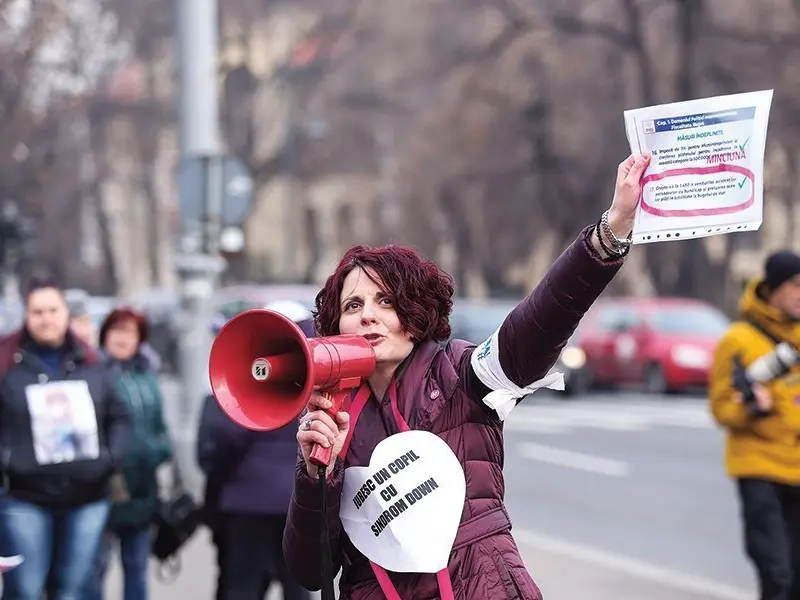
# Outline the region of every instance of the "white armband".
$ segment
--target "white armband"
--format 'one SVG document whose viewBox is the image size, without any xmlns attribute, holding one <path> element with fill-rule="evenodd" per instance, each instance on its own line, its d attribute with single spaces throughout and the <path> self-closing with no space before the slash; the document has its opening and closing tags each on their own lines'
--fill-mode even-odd
<svg viewBox="0 0 800 600">
<path fill-rule="evenodd" d="M 18 566 L 23 563 L 24 558 L 20 555 L 13 555 L 15 556 L 4 557 L 0 557 L 0 573 L 4 573 Z M 0 586 L 0 590 L 3 588 Z"/>
<path fill-rule="evenodd" d="M 499 358 L 499 328 L 490 337 L 476 348 L 471 357 L 471 365 L 475 373 L 482 383 L 493 391 L 483 398 L 483 402 L 495 411 L 501 420 L 505 420 L 520 399 L 542 388 L 563 391 L 565 387 L 563 372 L 552 372 L 522 389 L 510 381 L 502 369 Z"/>
</svg>

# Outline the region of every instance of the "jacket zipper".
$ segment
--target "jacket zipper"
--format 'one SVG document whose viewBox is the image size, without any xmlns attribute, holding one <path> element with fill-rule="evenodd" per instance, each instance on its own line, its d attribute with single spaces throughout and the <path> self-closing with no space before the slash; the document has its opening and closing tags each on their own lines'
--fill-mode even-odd
<svg viewBox="0 0 800 600">
<path fill-rule="evenodd" d="M 125 384 L 131 393 L 132 400 L 136 403 L 140 413 L 144 418 L 144 401 L 137 381 L 130 375 L 126 373 L 125 378 Z"/>
<path fill-rule="evenodd" d="M 6 492 L 10 491 L 10 482 L 9 475 L 11 455 L 11 448 L 4 448 L 3 453 L 3 462 L 2 485 Z"/>
<path fill-rule="evenodd" d="M 137 430 L 137 436 L 142 437 L 146 430 L 145 423 L 146 418 L 144 402 L 138 383 L 127 373 L 123 373 L 122 378 L 123 385 L 127 389 L 131 399 L 131 403 L 133 408 L 139 416 L 138 420 L 134 418 L 133 426 Z"/>
<path fill-rule="evenodd" d="M 154 393 L 149 381 L 146 378 L 140 385 L 136 385 L 142 399 L 143 413 L 143 417 L 146 417 L 146 407 L 149 405 L 155 411 L 158 404 L 158 399 Z M 154 440 L 161 442 L 166 434 L 162 433 Z M 147 434 L 147 427 L 145 427 L 145 434 Z"/>
</svg>

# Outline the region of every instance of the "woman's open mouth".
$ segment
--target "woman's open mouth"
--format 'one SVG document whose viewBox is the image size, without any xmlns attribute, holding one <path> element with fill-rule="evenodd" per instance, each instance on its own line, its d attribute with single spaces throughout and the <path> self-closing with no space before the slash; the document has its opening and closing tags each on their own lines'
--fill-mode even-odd
<svg viewBox="0 0 800 600">
<path fill-rule="evenodd" d="M 378 334 L 367 334 L 363 336 L 364 338 L 370 342 L 372 346 L 376 346 L 383 342 L 385 338 L 385 336 Z"/>
</svg>

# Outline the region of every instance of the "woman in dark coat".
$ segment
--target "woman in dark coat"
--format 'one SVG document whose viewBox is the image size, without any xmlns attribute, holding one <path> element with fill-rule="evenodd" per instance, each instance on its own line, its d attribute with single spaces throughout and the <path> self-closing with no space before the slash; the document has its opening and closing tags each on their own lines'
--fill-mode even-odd
<svg viewBox="0 0 800 600">
<path fill-rule="evenodd" d="M 123 600 L 145 600 L 148 596 L 148 567 L 151 548 L 151 529 L 155 521 L 159 505 L 159 492 L 156 474 L 158 467 L 172 458 L 172 442 L 164 417 L 162 394 L 155 367 L 142 348 L 148 338 L 149 328 L 145 315 L 128 308 L 117 308 L 107 316 L 99 330 L 99 341 L 103 356 L 131 417 L 132 433 L 121 475 L 117 480 L 117 497 L 113 503 L 100 548 L 95 557 L 93 575 L 87 586 L 84 600 L 101 600 L 104 596 L 105 579 L 113 544 L 118 541 L 124 577 Z"/>
<path fill-rule="evenodd" d="M 318 471 L 308 459 L 315 443 L 332 448 L 335 462 L 327 474 L 328 502 L 326 515 L 334 572 L 341 568 L 340 597 L 358 600 L 388 599 L 419 600 L 445 598 L 488 600 L 514 598 L 536 600 L 542 595 L 528 573 L 510 531 L 511 524 L 503 502 L 503 421 L 519 399 L 537 387 L 558 385 L 546 375 L 580 320 L 622 266 L 641 191 L 641 178 L 650 160 L 648 155 L 629 158 L 619 166 L 613 203 L 595 226 L 587 227 L 556 261 L 533 292 L 514 309 L 495 334 L 478 347 L 459 340 L 442 343 L 450 337 L 449 314 L 452 306 L 453 280 L 432 263 L 417 256 L 412 250 L 395 246 L 373 249 L 360 246 L 349 250 L 317 298 L 316 324 L 319 335 L 358 334 L 372 342 L 378 366 L 347 407 L 333 418 L 325 412 L 327 399 L 314 393 L 296 435 L 301 448 L 284 540 L 285 559 L 297 579 L 310 590 L 322 588 L 319 543 L 322 531 Z M 392 435 L 413 430 L 433 433 L 446 443 L 463 469 L 466 490 L 460 521 L 445 568 L 435 574 L 429 571 L 392 572 L 361 554 L 344 528 L 354 498 L 342 498 L 342 490 L 358 468 L 369 465 L 374 448 Z M 370 545 L 368 534 L 361 537 L 361 548 Z M 377 538 L 388 519 L 373 529 Z M 402 545 L 387 554 L 404 554 Z"/>
</svg>

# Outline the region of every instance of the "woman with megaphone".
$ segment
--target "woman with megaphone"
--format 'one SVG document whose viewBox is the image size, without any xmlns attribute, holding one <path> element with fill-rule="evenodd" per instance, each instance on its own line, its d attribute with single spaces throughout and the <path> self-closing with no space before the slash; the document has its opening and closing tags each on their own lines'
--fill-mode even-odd
<svg viewBox="0 0 800 600">
<path fill-rule="evenodd" d="M 636 209 L 642 190 L 641 180 L 651 157 L 631 156 L 619 165 L 613 202 L 596 224 L 586 228 L 549 269 L 538 287 L 512 311 L 494 335 L 478 346 L 450 338 L 449 318 L 454 290 L 451 277 L 407 247 L 350 248 L 317 297 L 315 321 L 319 336 L 358 334 L 370 342 L 376 357 L 375 370 L 338 413 L 330 416 L 330 397 L 314 392 L 296 434 L 301 450 L 284 538 L 284 555 L 296 579 L 308 589 L 331 591 L 320 572 L 341 570 L 340 597 L 361 600 L 385 598 L 392 600 L 541 598 L 541 593 L 527 571 L 510 531 L 511 524 L 503 502 L 503 422 L 521 398 L 543 387 L 563 390 L 563 376 L 548 373 L 581 319 L 621 267 L 628 252 Z M 320 496 L 317 465 L 311 456 L 317 445 L 331 449 L 335 461 L 326 473 L 327 507 Z M 319 553 L 320 540 L 330 545 L 331 566 Z"/>
</svg>

